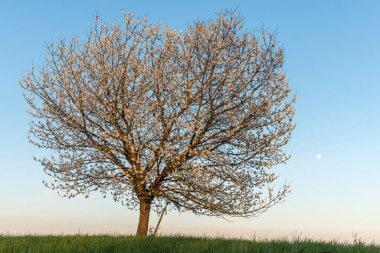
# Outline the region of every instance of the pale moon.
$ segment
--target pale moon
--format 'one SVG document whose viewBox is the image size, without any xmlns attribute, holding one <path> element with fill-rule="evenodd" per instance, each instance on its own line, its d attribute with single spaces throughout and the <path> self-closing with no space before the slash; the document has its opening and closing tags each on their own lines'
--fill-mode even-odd
<svg viewBox="0 0 380 253">
<path fill-rule="evenodd" d="M 317 154 L 316 157 L 319 161 L 320 160 L 322 159 L 322 155 L 321 154 Z"/>
</svg>

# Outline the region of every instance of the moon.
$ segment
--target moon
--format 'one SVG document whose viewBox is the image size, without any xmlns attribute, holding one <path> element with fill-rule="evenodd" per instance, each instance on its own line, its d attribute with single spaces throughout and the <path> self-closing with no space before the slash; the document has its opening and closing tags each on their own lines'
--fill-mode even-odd
<svg viewBox="0 0 380 253">
<path fill-rule="evenodd" d="M 322 159 L 322 155 L 321 154 L 317 154 L 316 157 L 316 159 L 321 160 Z"/>
</svg>

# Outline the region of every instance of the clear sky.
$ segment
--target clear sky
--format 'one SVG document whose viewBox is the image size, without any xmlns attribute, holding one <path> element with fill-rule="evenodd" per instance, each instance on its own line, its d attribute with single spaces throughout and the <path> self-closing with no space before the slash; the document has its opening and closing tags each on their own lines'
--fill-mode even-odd
<svg viewBox="0 0 380 253">
<path fill-rule="evenodd" d="M 230 222 L 220 219 L 172 212 L 164 218 L 161 229 L 163 233 L 197 234 L 270 238 L 300 235 L 306 237 L 352 241 L 354 233 L 367 242 L 375 241 L 380 244 L 380 145 L 380 1 L 372 0 L 361 1 L 267 0 L 203 1 L 197 0 L 190 1 L 72 0 L 0 0 L 0 225 L 0 233 L 77 233 L 80 227 L 81 233 L 135 233 L 138 214 L 109 199 L 103 199 L 95 194 L 89 198 L 65 199 L 43 186 L 41 182 L 45 177 L 41 167 L 31 159 L 40 152 L 27 141 L 29 118 L 18 82 L 33 62 L 37 65 L 47 56 L 43 43 L 74 35 L 84 36 L 94 22 L 97 12 L 105 22 L 120 18 L 121 9 L 134 11 L 138 16 L 148 16 L 151 21 L 183 29 L 194 20 L 212 18 L 220 9 L 238 7 L 239 12 L 246 18 L 245 27 L 252 30 L 263 25 L 270 31 L 277 31 L 278 38 L 286 49 L 285 67 L 291 85 L 299 95 L 296 107 L 296 120 L 297 126 L 287 150 L 293 155 L 291 161 L 277 170 L 280 174 L 279 187 L 284 181 L 291 182 L 292 190 L 285 202 L 277 205 L 259 217 L 248 219 L 234 219 Z M 158 217 L 154 213 L 151 220 L 153 226 Z"/>
</svg>

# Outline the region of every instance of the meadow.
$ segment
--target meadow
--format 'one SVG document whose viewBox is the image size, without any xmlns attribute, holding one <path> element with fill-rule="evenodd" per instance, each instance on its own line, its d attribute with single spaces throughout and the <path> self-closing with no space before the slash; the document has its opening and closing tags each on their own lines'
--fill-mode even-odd
<svg viewBox="0 0 380 253">
<path fill-rule="evenodd" d="M 373 244 L 368 244 L 358 241 L 352 244 L 346 243 L 340 243 L 335 241 L 327 242 L 303 239 L 289 240 L 250 240 L 202 237 L 168 236 L 150 237 L 121 236 L 103 235 L 51 235 L 47 236 L 37 235 L 16 236 L 12 235 L 0 235 L 0 253 L 50 253 L 54 252 L 65 253 L 134 253 L 224 253 L 230 252 L 233 253 L 245 252 L 260 253 L 380 253 L 380 247 Z"/>
</svg>

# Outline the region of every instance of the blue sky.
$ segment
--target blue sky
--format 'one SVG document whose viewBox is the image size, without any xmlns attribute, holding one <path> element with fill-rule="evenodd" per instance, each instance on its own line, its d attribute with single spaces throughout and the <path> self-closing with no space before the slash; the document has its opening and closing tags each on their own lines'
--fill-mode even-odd
<svg viewBox="0 0 380 253">
<path fill-rule="evenodd" d="M 292 190 L 284 203 L 279 204 L 257 218 L 225 220 L 172 212 L 163 220 L 162 233 L 200 234 L 251 237 L 255 236 L 267 237 L 290 236 L 297 234 L 314 238 L 352 240 L 352 233 L 357 233 L 363 240 L 380 242 L 380 204 L 378 200 L 380 192 L 380 168 L 379 164 L 380 122 L 380 30 L 380 2 L 375 0 L 359 1 L 258 0 L 212 1 L 178 1 L 54 0 L 23 1 L 19 0 L 1 0 L 0 5 L 0 177 L 0 233 L 76 233 L 80 228 L 83 233 L 135 233 L 137 212 L 133 212 L 109 199 L 103 199 L 95 194 L 88 199 L 63 199 L 42 185 L 41 180 L 46 178 L 38 164 L 32 160 L 32 155 L 38 155 L 40 151 L 28 143 L 27 136 L 29 118 L 18 82 L 21 76 L 34 62 L 37 66 L 47 56 L 43 43 L 74 35 L 84 36 L 94 22 L 94 17 L 98 13 L 104 21 L 110 22 L 119 18 L 121 9 L 134 11 L 138 16 L 148 16 L 151 21 L 183 29 L 194 20 L 212 18 L 219 11 L 225 8 L 236 8 L 245 18 L 245 27 L 252 30 L 263 25 L 270 31 L 276 31 L 279 39 L 286 49 L 285 67 L 291 85 L 298 94 L 296 109 L 297 128 L 287 149 L 292 155 L 292 161 L 278 169 L 280 176 L 278 183 L 291 182 Z M 158 218 L 153 214 L 152 226 Z M 322 159 L 316 159 L 316 154 L 322 154 Z"/>
</svg>

